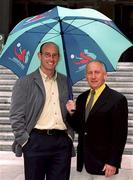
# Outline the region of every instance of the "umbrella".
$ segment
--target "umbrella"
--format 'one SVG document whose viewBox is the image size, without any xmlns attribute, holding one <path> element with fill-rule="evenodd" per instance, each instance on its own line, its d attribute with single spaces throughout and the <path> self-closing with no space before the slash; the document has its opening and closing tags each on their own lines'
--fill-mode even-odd
<svg viewBox="0 0 133 180">
<path fill-rule="evenodd" d="M 105 63 L 108 71 L 114 71 L 116 68 L 118 60 L 123 51 L 133 45 L 116 26 L 113 21 L 101 13 L 91 8 L 71 9 L 58 6 L 46 12 L 36 16 L 26 18 L 16 25 L 9 35 L 0 57 L 0 64 L 12 70 L 19 77 L 23 76 L 32 72 L 38 67 L 40 62 L 37 58 L 37 53 L 39 50 L 41 44 L 45 42 L 52 41 L 58 44 L 60 48 L 61 54 L 61 59 L 58 65 L 57 70 L 62 73 L 67 75 L 72 85 L 78 81 L 84 78 L 85 64 L 92 59 L 99 59 Z"/>
</svg>

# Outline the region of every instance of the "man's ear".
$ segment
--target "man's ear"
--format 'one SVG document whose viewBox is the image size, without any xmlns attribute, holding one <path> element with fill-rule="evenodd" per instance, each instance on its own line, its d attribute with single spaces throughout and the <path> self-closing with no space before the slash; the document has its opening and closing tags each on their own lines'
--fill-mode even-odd
<svg viewBox="0 0 133 180">
<path fill-rule="evenodd" d="M 104 75 L 104 79 L 106 82 L 107 77 L 107 73 L 105 73 Z"/>
<path fill-rule="evenodd" d="M 41 53 L 39 51 L 37 55 L 39 59 L 40 61 L 41 59 Z"/>
</svg>

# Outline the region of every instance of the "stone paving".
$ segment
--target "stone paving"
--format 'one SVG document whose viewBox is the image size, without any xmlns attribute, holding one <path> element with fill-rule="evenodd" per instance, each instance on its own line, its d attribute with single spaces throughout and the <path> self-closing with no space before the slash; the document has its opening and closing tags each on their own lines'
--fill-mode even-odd
<svg viewBox="0 0 133 180">
<path fill-rule="evenodd" d="M 24 175 L 23 162 L 23 158 L 16 158 L 12 152 L 7 152 L 1 151 L 0 154 L 0 180 L 24 180 Z M 121 168 L 120 173 L 117 179 L 114 180 L 133 180 L 133 156 L 131 155 L 125 155 L 123 156 L 122 165 L 122 170 Z M 71 172 L 71 176 L 70 180 L 86 180 L 86 178 L 83 174 L 82 178 L 80 174 L 79 176 L 75 169 L 76 165 L 76 158 L 72 158 Z"/>
</svg>

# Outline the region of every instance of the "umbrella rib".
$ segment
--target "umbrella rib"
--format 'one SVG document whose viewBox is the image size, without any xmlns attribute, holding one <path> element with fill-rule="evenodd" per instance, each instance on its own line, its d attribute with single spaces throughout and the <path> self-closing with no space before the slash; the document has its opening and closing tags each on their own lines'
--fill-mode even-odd
<svg viewBox="0 0 133 180">
<path fill-rule="evenodd" d="M 55 29 L 50 27 L 46 25 L 49 29 L 50 31 L 51 29 L 55 31 L 55 33 L 48 33 L 51 34 L 59 34 L 60 32 Z M 34 32 L 36 31 L 29 31 L 31 32 L 26 31 L 26 33 L 43 33 L 41 34 L 45 33 L 40 31 Z"/>
<path fill-rule="evenodd" d="M 59 33 L 59 31 L 58 31 L 52 27 L 51 29 L 50 25 L 49 27 L 48 24 L 42 23 L 41 24 L 46 26 L 47 27 L 51 30 L 52 29 L 56 32 Z"/>
<path fill-rule="evenodd" d="M 68 28 L 72 25 L 75 20 L 76 18 L 77 20 L 76 16 L 69 25 L 68 23 L 68 25 L 64 31 L 65 32 L 66 32 Z M 61 22 L 63 22 L 63 19 L 60 19 Z"/>
<path fill-rule="evenodd" d="M 47 27 L 54 30 L 54 31 L 58 33 L 60 32 L 55 29 L 50 27 L 46 24 Z"/>
<path fill-rule="evenodd" d="M 44 34 L 44 32 L 38 31 L 39 32 L 35 32 L 29 31 L 31 32 L 25 32 L 30 34 L 32 33 L 43 34 Z M 48 34 L 60 34 L 58 32 L 56 33 L 45 33 Z"/>
<path fill-rule="evenodd" d="M 93 21 L 80 26 L 76 27 L 77 28 L 83 27 L 92 23 L 96 21 L 96 20 Z M 76 29 L 74 28 L 70 28 L 72 29 L 66 32 L 70 32 Z M 68 27 L 71 25 L 72 25 L 74 24 L 70 24 Z M 67 27 L 67 29 L 68 29 L 68 28 Z"/>
<path fill-rule="evenodd" d="M 89 34 L 85 34 L 73 33 L 65 33 L 65 35 L 76 35 L 85 36 L 89 36 Z"/>
<path fill-rule="evenodd" d="M 80 26 L 76 27 L 77 28 L 83 27 L 92 23 L 97 22 L 105 24 L 113 29 L 118 32 L 122 35 L 128 40 L 128 38 L 121 32 L 112 26 L 111 27 L 110 23 L 105 23 L 102 21 L 97 20 L 99 19 L 95 19 L 90 22 Z M 68 25 L 66 29 L 68 29 L 70 25 L 73 25 L 74 27 L 73 22 L 76 21 L 74 20 L 79 18 L 75 18 L 69 26 Z M 74 28 L 72 28 L 68 31 L 66 32 L 70 32 L 76 29 Z M 107 20 L 106 22 L 108 22 Z"/>
<path fill-rule="evenodd" d="M 44 40 L 46 41 L 40 41 L 40 43 L 42 43 L 50 40 L 59 36 L 61 35 L 59 34 L 55 36 L 47 39 Z"/>
</svg>

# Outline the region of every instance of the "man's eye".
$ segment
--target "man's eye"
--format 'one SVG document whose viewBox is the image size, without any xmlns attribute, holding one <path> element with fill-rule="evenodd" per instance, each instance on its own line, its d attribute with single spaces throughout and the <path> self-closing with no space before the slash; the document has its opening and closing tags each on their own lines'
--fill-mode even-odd
<svg viewBox="0 0 133 180">
<path fill-rule="evenodd" d="M 101 72 L 97 71 L 96 70 L 95 74 L 99 74 Z"/>
<path fill-rule="evenodd" d="M 49 53 L 42 53 L 43 56 L 47 58 L 51 56 L 50 55 Z"/>
<path fill-rule="evenodd" d="M 48 53 L 43 54 L 46 56 L 44 57 L 50 57 L 50 54 Z"/>
</svg>

